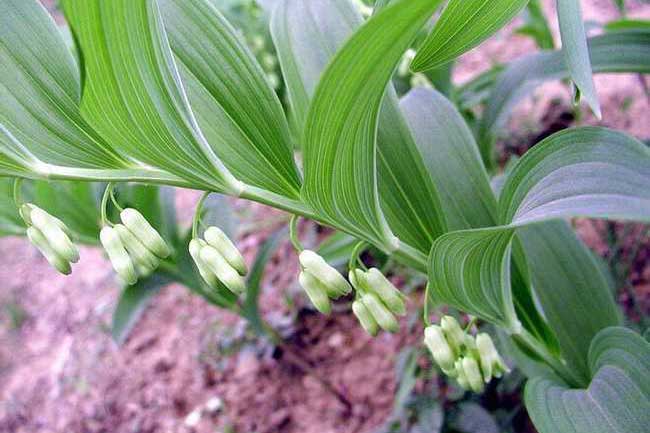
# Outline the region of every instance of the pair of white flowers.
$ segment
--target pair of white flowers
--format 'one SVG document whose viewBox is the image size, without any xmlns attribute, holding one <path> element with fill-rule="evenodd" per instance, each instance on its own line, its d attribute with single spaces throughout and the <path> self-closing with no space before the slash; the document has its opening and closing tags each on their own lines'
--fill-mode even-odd
<svg viewBox="0 0 650 433">
<path fill-rule="evenodd" d="M 189 251 L 203 280 L 213 289 L 217 289 L 219 281 L 229 290 L 236 294 L 242 294 L 246 289 L 246 285 L 244 277 L 247 273 L 247 268 L 244 259 L 239 251 L 233 243 L 222 230 L 216 227 L 210 227 L 204 233 L 204 239 L 197 238 L 192 240 L 189 245 Z"/>
<path fill-rule="evenodd" d="M 465 332 L 454 318 L 450 316 L 443 316 L 440 326 L 433 325 L 426 327 L 424 342 L 430 351 L 434 359 L 444 373 L 455 378 L 461 387 L 476 392 L 483 392 L 485 384 L 491 381 L 493 377 L 500 377 L 505 373 L 510 371 L 506 364 L 498 353 L 489 334 L 481 333 L 474 337 Z"/>
<path fill-rule="evenodd" d="M 60 220 L 35 205 L 30 203 L 22 205 L 19 210 L 21 216 L 28 227 L 26 233 L 32 244 L 36 246 L 50 264 L 60 272 L 68 276 L 72 272 L 71 264 L 79 261 L 79 252 L 77 248 L 71 240 L 71 233 L 65 224 Z"/>
<path fill-rule="evenodd" d="M 350 283 L 335 269 L 316 253 L 310 250 L 304 250 L 300 253 L 299 260 L 302 268 L 299 277 L 299 281 L 315 308 L 323 314 L 329 314 L 331 310 L 331 299 L 336 299 L 350 293 L 353 285 L 358 294 L 357 298 L 352 305 L 353 312 L 365 330 L 372 335 L 376 335 L 380 328 L 390 332 L 395 332 L 400 328 L 395 315 L 404 315 L 406 311 L 404 300 L 401 294 L 376 267 L 366 271 L 359 269 L 351 270 L 349 276 Z"/>
<path fill-rule="evenodd" d="M 153 228 L 140 212 L 134 209 L 126 208 L 120 214 L 121 224 L 103 227 L 100 233 L 100 240 L 116 273 L 127 284 L 135 284 L 139 278 L 148 276 L 159 267 L 161 261 L 170 255 L 171 251 L 167 244 L 157 231 Z"/>
</svg>

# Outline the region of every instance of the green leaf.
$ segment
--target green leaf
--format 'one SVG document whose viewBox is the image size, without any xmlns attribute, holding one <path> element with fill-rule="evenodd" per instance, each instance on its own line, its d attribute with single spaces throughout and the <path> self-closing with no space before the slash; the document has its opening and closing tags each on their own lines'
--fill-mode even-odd
<svg viewBox="0 0 650 433">
<path fill-rule="evenodd" d="M 25 224 L 19 214 L 13 199 L 13 191 L 14 179 L 8 178 L 0 178 L 0 236 L 19 235 L 24 235 L 26 230 Z"/>
<path fill-rule="evenodd" d="M 392 233 L 381 210 L 378 196 L 376 141 L 379 112 L 385 89 L 399 60 L 429 16 L 435 11 L 438 1 L 402 0 L 393 3 L 371 18 L 346 44 L 333 59 L 319 83 L 307 119 L 304 142 L 305 180 L 303 195 L 307 202 L 325 216 L 353 234 L 369 241 L 389 252 L 397 248 L 400 242 Z"/>
<path fill-rule="evenodd" d="M 146 280 L 142 280 L 135 284 L 124 288 L 121 294 L 115 310 L 113 314 L 111 334 L 118 345 L 123 344 L 141 317 L 146 308 L 162 287 L 172 282 L 169 278 L 156 274 Z"/>
<path fill-rule="evenodd" d="M 496 132 L 505 122 L 509 113 L 517 102 L 545 81 L 568 78 L 569 73 L 561 51 L 537 53 L 522 57 L 509 65 L 492 89 L 479 129 L 479 142 L 483 158 L 490 167 L 493 165 L 493 150 L 492 146 Z M 590 38 L 589 44 L 594 73 L 629 72 L 650 72 L 650 31 L 637 32 L 615 32 Z"/>
<path fill-rule="evenodd" d="M 430 283 L 436 298 L 504 327 L 514 334 L 521 331 L 512 303 L 509 260 L 515 228 L 552 219 L 579 216 L 640 220 L 650 220 L 650 197 L 647 186 L 650 181 L 650 149 L 625 134 L 601 128 L 579 128 L 558 133 L 541 142 L 521 158 L 506 180 L 499 202 L 501 227 L 453 232 L 442 236 L 435 241 L 430 255 L 429 272 Z"/>
<path fill-rule="evenodd" d="M 187 91 L 190 104 L 203 134 L 214 152 L 238 179 L 252 185 L 294 198 L 299 198 L 300 180 L 293 158 L 291 139 L 287 122 L 281 105 L 276 95 L 267 82 L 263 71 L 235 30 L 208 0 L 159 0 L 164 24 L 169 36 L 170 45 L 178 64 L 181 79 Z"/>
<path fill-rule="evenodd" d="M 481 159 L 475 139 L 463 118 L 450 101 L 437 91 L 430 89 L 419 88 L 411 91 L 402 99 L 400 106 L 407 121 L 425 165 L 441 198 L 440 204 L 449 231 L 471 228 L 489 227 L 496 223 L 496 199 L 491 189 L 486 171 Z"/>
<path fill-rule="evenodd" d="M 602 115 L 594 83 L 588 44 L 579 0 L 557 0 L 557 9 L 560 31 L 562 42 L 562 51 L 572 79 L 577 88 L 578 102 L 582 94 L 596 117 L 600 119 Z"/>
<path fill-rule="evenodd" d="M 206 141 L 189 106 L 161 19 L 161 13 L 155 0 L 116 0 L 108 2 L 97 0 L 65 0 L 63 4 L 66 15 L 83 53 L 85 72 L 85 82 L 82 104 L 82 114 L 102 136 L 124 155 L 173 174 L 198 187 L 239 194 L 243 186 L 232 175 L 215 154 Z"/>
<path fill-rule="evenodd" d="M 335 232 L 320 244 L 316 252 L 329 264 L 335 267 L 342 267 L 348 263 L 355 246 L 360 242 L 357 239 L 343 232 Z"/>
<path fill-rule="evenodd" d="M 270 260 L 276 252 L 281 242 L 286 239 L 287 235 L 286 229 L 281 229 L 273 234 L 263 243 L 258 252 L 247 280 L 246 298 L 242 310 L 242 316 L 246 318 L 257 335 L 266 335 L 268 331 L 265 327 L 259 308 L 259 297 L 262 287 L 262 281 L 265 269 Z"/>
<path fill-rule="evenodd" d="M 0 175 L 39 176 L 48 176 L 56 172 L 56 166 L 65 166 L 86 169 L 126 169 L 133 165 L 119 155 L 91 129 L 79 113 L 80 90 L 80 77 L 77 64 L 55 24 L 38 0 L 6 0 L 0 6 L 0 62 L 2 69 L 0 80 Z"/>
<path fill-rule="evenodd" d="M 617 306 L 610 290 L 608 282 L 595 258 L 565 221 L 551 221 L 543 224 L 533 225 L 519 229 L 518 235 L 522 242 L 531 271 L 534 288 L 545 316 L 558 339 L 563 355 L 569 366 L 579 374 L 583 382 L 588 383 L 590 372 L 587 361 L 590 343 L 597 333 L 605 328 L 621 324 Z"/>
<path fill-rule="evenodd" d="M 607 328 L 599 333 L 592 342 L 589 357 L 593 378 L 587 389 L 570 389 L 566 385 L 547 379 L 539 378 L 529 381 L 525 390 L 525 398 L 526 406 L 537 430 L 541 433 L 646 433 L 650 417 L 647 409 L 650 405 L 650 344 L 639 335 L 624 328 Z"/>
<path fill-rule="evenodd" d="M 478 45 L 497 31 L 517 15 L 526 4 L 528 0 L 450 0 L 448 4 L 437 21 L 433 30 L 420 48 L 410 67 L 415 71 L 421 71 L 434 68 L 453 60 Z"/>
<path fill-rule="evenodd" d="M 380 114 L 379 125 L 377 133 L 379 194 L 381 207 L 391 229 L 402 241 L 416 247 L 422 254 L 429 250 L 432 240 L 444 231 L 444 219 L 440 212 L 439 199 L 413 138 L 398 106 L 398 100 L 393 89 L 389 86 Z M 323 70 L 339 48 L 363 22 L 353 3 L 347 0 L 301 2 L 296 0 L 284 0 L 279 3 L 272 20 L 272 32 L 289 92 L 291 108 L 301 131 L 309 103 Z"/>
</svg>

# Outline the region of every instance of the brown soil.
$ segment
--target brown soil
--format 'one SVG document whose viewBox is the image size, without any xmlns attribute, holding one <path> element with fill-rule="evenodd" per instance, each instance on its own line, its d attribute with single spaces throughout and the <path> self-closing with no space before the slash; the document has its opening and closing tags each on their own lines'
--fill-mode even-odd
<svg viewBox="0 0 650 433">
<path fill-rule="evenodd" d="M 305 305 L 295 283 L 296 259 L 287 243 L 277 252 L 266 278 L 262 303 L 265 314 L 276 322 L 294 323 L 290 341 L 291 350 L 299 355 L 300 363 L 288 352 L 251 344 L 229 357 L 227 343 L 242 324 L 235 316 L 213 308 L 178 285 L 167 286 L 153 302 L 124 346 L 119 348 L 111 339 L 107 328 L 119 293 L 109 266 L 98 250 L 85 248 L 72 276 L 65 278 L 53 272 L 35 250 L 20 238 L 0 239 L 0 361 L 0 432 L 24 433 L 101 432 L 205 432 L 226 431 L 226 425 L 234 424 L 238 432 L 328 433 L 369 432 L 380 426 L 391 411 L 395 386 L 394 361 L 400 348 L 419 339 L 419 333 L 403 333 L 370 338 L 364 334 L 348 312 L 324 317 L 287 304 L 287 297 Z M 650 138 L 650 123 L 643 121 L 650 107 L 636 76 L 616 76 L 615 81 L 609 76 L 599 76 L 596 81 L 604 111 L 603 124 L 628 131 L 641 138 Z M 523 145 L 570 111 L 568 90 L 559 83 L 546 86 L 519 108 L 510 127 Z M 495 60 L 505 61 L 534 49 L 528 39 L 511 35 L 512 25 L 498 37 L 462 58 L 456 79 L 460 82 L 476 74 Z M 612 229 L 623 237 L 621 258 L 630 254 L 640 239 L 645 240 L 627 274 L 646 310 L 650 304 L 650 241 L 638 225 L 627 231 L 619 224 Z M 604 239 L 610 223 L 578 221 L 577 228 L 594 250 L 605 257 L 612 252 Z M 583 1 L 586 18 L 603 22 L 616 16 L 616 10 L 608 0 Z M 280 214 L 257 205 L 236 203 L 251 228 Z M 243 230 L 239 243 L 249 261 L 272 228 L 257 231 Z M 224 400 L 223 410 L 203 415 L 195 428 L 187 426 L 186 417 L 214 397 Z M 179 193 L 179 208 L 187 220 L 196 193 Z M 632 15 L 650 17 L 650 6 L 635 4 Z M 320 384 L 318 377 L 332 385 L 339 397 Z M 621 303 L 629 305 L 629 292 L 620 291 Z M 582 123 L 595 123 L 588 115 Z M 296 310 L 302 311 L 292 320 Z"/>
</svg>

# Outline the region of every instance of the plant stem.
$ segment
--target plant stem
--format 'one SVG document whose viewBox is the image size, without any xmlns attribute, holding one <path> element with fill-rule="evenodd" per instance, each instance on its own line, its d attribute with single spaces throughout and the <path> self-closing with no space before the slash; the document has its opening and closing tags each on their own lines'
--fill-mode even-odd
<svg viewBox="0 0 650 433">
<path fill-rule="evenodd" d="M 20 178 L 16 178 L 14 182 L 13 189 L 13 199 L 16 206 L 16 208 L 21 209 L 19 208 L 23 205 L 22 196 L 22 179 Z"/>
<path fill-rule="evenodd" d="M 520 332 L 511 336 L 524 345 L 543 360 L 545 364 L 551 368 L 560 378 L 566 382 L 569 386 L 579 388 L 585 385 L 573 372 L 554 355 L 548 351 L 549 350 L 525 329 Z"/>
<path fill-rule="evenodd" d="M 192 238 L 195 239 L 198 237 L 198 231 L 200 222 L 202 217 L 203 207 L 205 202 L 211 193 L 212 192 L 205 192 L 202 196 L 197 204 L 192 224 Z"/>
<path fill-rule="evenodd" d="M 109 183 L 106 188 L 103 195 L 100 208 L 101 216 L 101 222 L 102 226 L 113 226 L 113 224 L 108 220 L 107 215 L 107 209 L 109 197 L 112 195 L 112 191 L 114 187 L 114 183 Z"/>
<path fill-rule="evenodd" d="M 298 253 L 303 252 L 304 248 L 301 242 L 300 242 L 297 230 L 297 226 L 299 215 L 293 215 L 290 221 L 289 226 L 289 232 L 290 240 L 294 248 Z"/>
</svg>

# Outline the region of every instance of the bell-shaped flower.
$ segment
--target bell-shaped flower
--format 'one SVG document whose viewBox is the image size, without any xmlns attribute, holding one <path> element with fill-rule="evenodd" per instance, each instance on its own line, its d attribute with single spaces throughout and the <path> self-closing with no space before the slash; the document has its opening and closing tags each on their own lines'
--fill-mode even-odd
<svg viewBox="0 0 650 433">
<path fill-rule="evenodd" d="M 352 289 L 350 285 L 340 273 L 326 262 L 320 255 L 310 250 L 303 250 L 298 257 L 303 270 L 309 273 L 321 283 L 325 288 L 329 297 L 334 299 L 349 294 Z"/>
<path fill-rule="evenodd" d="M 476 344 L 480 359 L 481 369 L 483 373 L 485 382 L 487 383 L 494 377 L 500 378 L 505 373 L 509 372 L 510 370 L 501 357 L 495 347 L 493 341 L 489 335 L 481 332 L 476 338 Z"/>
</svg>

